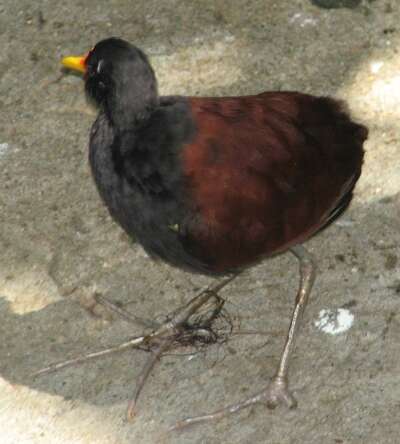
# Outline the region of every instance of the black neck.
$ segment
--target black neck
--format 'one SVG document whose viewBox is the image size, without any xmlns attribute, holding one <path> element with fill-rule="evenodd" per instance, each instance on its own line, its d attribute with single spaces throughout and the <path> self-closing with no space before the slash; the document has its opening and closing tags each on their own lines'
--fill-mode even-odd
<svg viewBox="0 0 400 444">
<path fill-rule="evenodd" d="M 105 112 L 117 132 L 129 132 L 143 125 L 147 121 L 158 104 L 158 100 L 156 96 L 148 100 L 143 100 L 143 98 L 138 98 L 132 97 L 132 92 L 125 97 L 105 105 Z"/>
<path fill-rule="evenodd" d="M 159 98 L 157 88 L 157 84 L 153 70 L 148 64 L 142 63 L 142 66 L 133 65 L 133 69 L 127 70 L 119 77 L 119 81 L 114 83 L 108 96 L 105 101 L 105 111 L 110 120 L 117 130 L 124 131 L 133 129 L 147 120 L 159 103 Z"/>
</svg>

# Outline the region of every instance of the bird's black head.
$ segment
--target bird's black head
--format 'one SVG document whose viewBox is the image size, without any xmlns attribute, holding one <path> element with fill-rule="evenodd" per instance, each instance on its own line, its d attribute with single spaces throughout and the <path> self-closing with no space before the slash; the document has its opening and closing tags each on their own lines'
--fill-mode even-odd
<svg viewBox="0 0 400 444">
<path fill-rule="evenodd" d="M 109 38 L 98 42 L 85 58 L 66 57 L 63 61 L 64 66 L 75 69 L 85 72 L 85 89 L 88 95 L 107 115 L 114 126 L 121 130 L 131 129 L 147 118 L 158 103 L 157 83 L 154 72 L 145 54 L 139 49 L 125 41 L 117 38 Z"/>
</svg>

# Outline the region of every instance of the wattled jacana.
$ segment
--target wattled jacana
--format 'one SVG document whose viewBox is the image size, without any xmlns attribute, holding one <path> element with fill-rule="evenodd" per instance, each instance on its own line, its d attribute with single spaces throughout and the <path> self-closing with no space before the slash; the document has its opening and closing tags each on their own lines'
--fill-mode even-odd
<svg viewBox="0 0 400 444">
<path fill-rule="evenodd" d="M 355 185 L 360 175 L 363 158 L 363 143 L 367 137 L 367 129 L 351 120 L 342 102 L 326 97 L 316 97 L 296 92 L 270 92 L 244 97 L 163 97 L 158 95 L 156 77 L 145 54 L 133 45 L 115 37 L 100 41 L 85 57 L 67 57 L 63 61 L 64 66 L 84 72 L 86 93 L 101 109 L 90 134 L 89 156 L 92 173 L 100 194 L 115 221 L 130 235 L 137 239 L 150 255 L 187 270 L 212 275 L 235 274 L 267 257 L 290 250 L 300 262 L 300 285 L 290 326 L 278 369 L 269 386 L 250 398 L 209 415 L 183 420 L 183 425 L 221 416 L 260 401 L 271 407 L 282 401 L 291 407 L 297 403 L 288 388 L 288 363 L 296 328 L 313 284 L 315 272 L 312 257 L 301 244 L 335 220 L 349 206 Z M 184 329 L 188 318 L 233 278 L 231 277 L 210 290 L 200 293 L 165 323 L 154 328 L 153 332 L 130 341 L 130 345 L 155 343 L 156 351 L 142 375 L 140 384 L 130 408 L 132 414 L 138 394 L 155 361 Z"/>
</svg>

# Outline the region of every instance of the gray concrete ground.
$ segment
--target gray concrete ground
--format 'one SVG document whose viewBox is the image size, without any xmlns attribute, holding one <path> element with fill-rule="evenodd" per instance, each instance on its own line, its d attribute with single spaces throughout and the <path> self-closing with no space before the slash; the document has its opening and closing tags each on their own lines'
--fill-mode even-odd
<svg viewBox="0 0 400 444">
<path fill-rule="evenodd" d="M 400 217 L 399 133 L 400 127 L 400 4 L 395 0 L 353 2 L 353 8 L 323 9 L 305 0 L 255 1 L 120 0 L 52 1 L 4 0 L 0 5 L 0 254 L 0 440 L 1 444 L 94 443 L 103 444 L 148 443 L 400 443 L 399 326 L 400 280 L 399 267 Z M 94 112 L 85 102 L 80 77 L 61 74 L 59 59 L 64 55 L 85 52 L 99 39 L 112 35 L 122 36 L 144 49 L 151 56 L 163 94 L 222 95 L 250 94 L 265 90 L 293 89 L 347 99 L 355 116 L 371 128 L 364 171 L 351 210 L 335 225 L 307 244 L 317 258 L 320 272 L 295 351 L 290 377 L 300 406 L 292 412 L 280 407 L 272 412 L 260 406 L 220 421 L 169 435 L 165 429 L 185 415 L 203 413 L 242 398 L 264 386 L 275 369 L 287 327 L 298 278 L 296 261 L 286 254 L 251 269 L 222 293 L 237 329 L 264 331 L 263 335 L 233 335 L 227 344 L 210 347 L 204 355 L 165 357 L 151 377 L 140 402 L 138 416 L 132 424 L 125 421 L 125 409 L 147 353 L 127 352 L 34 380 L 32 372 L 53 361 L 113 344 L 140 331 L 92 303 L 95 290 L 138 314 L 154 318 L 180 305 L 209 281 L 150 261 L 137 244 L 132 244 L 110 218 L 97 195 L 87 167 L 87 139 Z M 327 326 L 315 324 L 323 313 L 344 313 L 348 318 L 337 320 L 345 332 L 330 335 Z"/>
</svg>

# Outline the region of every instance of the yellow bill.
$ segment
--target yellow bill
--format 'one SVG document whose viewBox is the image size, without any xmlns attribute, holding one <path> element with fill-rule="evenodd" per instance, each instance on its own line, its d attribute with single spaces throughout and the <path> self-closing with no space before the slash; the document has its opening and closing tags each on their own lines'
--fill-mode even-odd
<svg viewBox="0 0 400 444">
<path fill-rule="evenodd" d="M 67 56 L 69 57 L 64 57 L 61 62 L 64 67 L 77 71 L 84 73 L 86 72 L 86 63 L 85 65 L 86 56 Z"/>
</svg>

